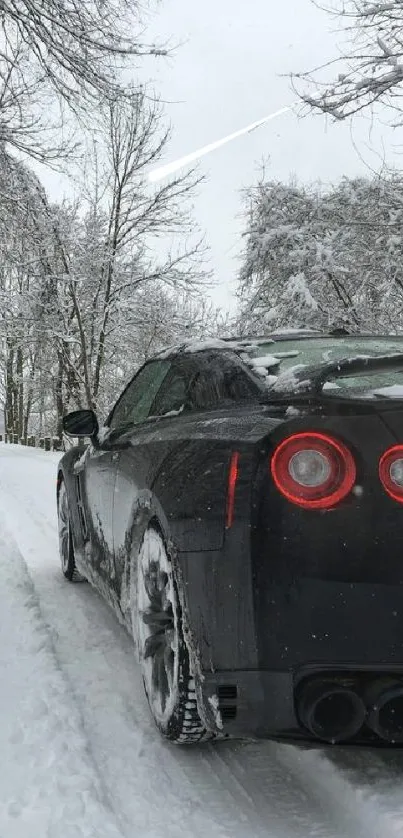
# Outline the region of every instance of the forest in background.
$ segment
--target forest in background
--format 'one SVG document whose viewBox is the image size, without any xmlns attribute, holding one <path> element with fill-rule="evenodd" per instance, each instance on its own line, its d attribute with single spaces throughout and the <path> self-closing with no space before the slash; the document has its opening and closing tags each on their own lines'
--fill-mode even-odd
<svg viewBox="0 0 403 838">
<path fill-rule="evenodd" d="M 210 277 L 206 268 L 206 246 L 192 219 L 192 196 L 201 179 L 191 170 L 153 188 L 147 184 L 147 172 L 164 151 L 170 135 L 157 94 L 136 81 L 136 65 L 147 56 L 161 61 L 167 52 L 164 45 L 148 44 L 128 32 L 143 33 L 142 6 L 134 0 L 90 0 L 86 2 L 12 0 L 1 4 L 0 48 L 0 402 L 4 407 L 4 426 L 14 438 L 23 439 L 30 435 L 60 435 L 62 414 L 83 405 L 98 410 L 102 418 L 126 379 L 150 354 L 188 334 L 200 337 L 217 331 L 221 318 L 204 293 Z M 74 200 L 51 204 L 38 176 L 38 162 L 70 175 Z"/>
<path fill-rule="evenodd" d="M 366 331 L 381 334 L 403 333 L 403 176 L 396 172 L 369 178 L 344 179 L 338 184 L 326 188 L 319 184 L 284 184 L 263 178 L 245 194 L 246 216 L 245 242 L 239 280 L 240 323 L 244 332 L 259 333 L 273 328 L 306 326 L 323 329 L 343 327 L 353 332 Z"/>
<path fill-rule="evenodd" d="M 167 147 L 170 133 L 157 94 L 138 82 L 137 71 L 144 58 L 160 61 L 169 53 L 166 45 L 146 42 L 143 5 L 135 0 L 2 0 L 0 20 L 0 397 L 6 430 L 20 440 L 30 434 L 60 436 L 62 414 L 79 406 L 93 407 L 103 418 L 121 386 L 142 362 L 162 346 L 182 340 L 232 333 L 253 334 L 284 326 L 345 327 L 352 331 L 403 332 L 402 220 L 403 179 L 400 173 L 387 171 L 325 187 L 319 184 L 281 183 L 262 175 L 258 183 L 246 191 L 244 245 L 238 278 L 238 312 L 231 320 L 207 301 L 211 278 L 206 267 L 206 246 L 192 218 L 192 198 L 202 179 L 192 170 L 151 189 L 145 176 Z M 335 61 L 340 65 L 331 83 L 327 68 L 293 75 L 292 82 L 307 112 L 321 112 L 342 121 L 363 110 L 385 106 L 397 131 L 402 123 L 403 48 L 399 34 L 403 25 L 402 1 L 337 0 L 323 11 L 338 21 L 350 39 Z M 38 163 L 70 175 L 75 200 L 50 203 L 38 176 Z"/>
</svg>

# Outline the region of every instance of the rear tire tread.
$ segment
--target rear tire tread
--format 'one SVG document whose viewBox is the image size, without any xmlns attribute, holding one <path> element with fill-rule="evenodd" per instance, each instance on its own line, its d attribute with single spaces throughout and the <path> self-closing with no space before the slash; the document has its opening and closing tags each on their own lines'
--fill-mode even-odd
<svg viewBox="0 0 403 838">
<path fill-rule="evenodd" d="M 86 580 L 79 572 L 76 566 L 74 554 L 74 549 L 72 541 L 70 514 L 69 517 L 69 548 L 68 546 L 69 553 L 67 567 L 65 570 L 62 562 L 62 572 L 65 579 L 70 582 L 74 583 L 85 582 Z M 58 506 L 58 515 L 59 513 L 59 500 L 62 489 L 66 492 L 67 502 L 67 509 L 68 507 L 68 500 L 67 491 L 64 480 L 62 478 L 59 485 Z"/>
<path fill-rule="evenodd" d="M 186 702 L 182 698 L 185 708 L 181 723 L 178 731 L 172 741 L 177 744 L 193 744 L 208 739 L 211 735 L 206 729 L 200 717 L 197 704 L 194 679 L 191 676 L 188 680 Z M 185 654 L 189 655 L 187 649 Z"/>
<path fill-rule="evenodd" d="M 178 694 L 176 705 L 173 709 L 171 716 L 163 723 L 153 714 L 152 703 L 148 695 L 145 681 L 143 677 L 146 694 L 156 726 L 162 735 L 173 744 L 182 745 L 193 745 L 211 738 L 213 734 L 207 730 L 200 716 L 197 703 L 195 679 L 191 671 L 191 664 L 189 651 L 184 638 L 182 612 L 177 587 L 177 581 L 173 576 L 173 581 L 178 641 L 177 651 L 178 657 L 177 690 Z M 164 538 L 158 526 L 151 524 L 146 532 L 153 530 L 162 542 L 167 555 L 167 551 Z M 170 573 L 173 575 L 172 566 Z"/>
</svg>

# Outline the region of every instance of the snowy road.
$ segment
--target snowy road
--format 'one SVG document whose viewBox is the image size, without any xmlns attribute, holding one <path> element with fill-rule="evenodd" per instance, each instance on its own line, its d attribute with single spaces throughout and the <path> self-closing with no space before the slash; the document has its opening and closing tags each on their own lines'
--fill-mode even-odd
<svg viewBox="0 0 403 838">
<path fill-rule="evenodd" d="M 303 750 L 274 743 L 226 743 L 183 749 L 163 743 L 150 720 L 130 640 L 111 612 L 89 585 L 69 585 L 59 572 L 55 508 L 55 468 L 57 455 L 0 444 L 0 751 L 3 759 L 0 775 L 0 838 L 151 838 L 308 838 L 365 838 L 403 837 L 403 752 L 338 749 Z"/>
</svg>

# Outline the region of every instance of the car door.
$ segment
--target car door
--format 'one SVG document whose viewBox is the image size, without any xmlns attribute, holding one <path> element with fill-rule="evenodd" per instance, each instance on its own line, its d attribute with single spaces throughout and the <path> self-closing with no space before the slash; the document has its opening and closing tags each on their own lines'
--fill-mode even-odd
<svg viewBox="0 0 403 838">
<path fill-rule="evenodd" d="M 94 574 L 104 580 L 108 580 L 114 576 L 113 545 L 113 534 L 112 521 L 114 486 L 118 453 L 103 446 L 94 446 L 91 442 L 76 471 L 78 480 L 78 495 L 82 513 L 83 533 L 86 545 L 85 558 L 89 574 L 92 579 Z"/>
<path fill-rule="evenodd" d="M 198 352 L 172 357 L 167 375 L 161 377 L 159 389 L 155 391 L 147 416 L 144 410 L 133 415 L 131 427 L 123 426 L 113 434 L 113 441 L 120 453 L 116 477 L 113 514 L 114 548 L 117 591 L 123 610 L 128 607 L 128 578 L 125 573 L 129 553 L 137 551 L 148 521 L 155 516 L 163 525 L 165 518 L 165 513 L 153 491 L 156 478 L 163 470 L 163 463 L 171 461 L 178 448 L 190 454 L 189 444 L 194 434 L 198 437 L 197 422 L 208 418 L 210 411 L 224 404 L 230 405 L 242 398 L 249 398 L 259 392 L 257 385 L 239 360 L 230 354 Z"/>
<path fill-rule="evenodd" d="M 148 521 L 154 515 L 161 521 L 163 510 L 156 508 L 152 490 L 153 483 L 163 461 L 180 442 L 175 432 L 178 423 L 187 410 L 187 396 L 192 374 L 192 370 L 174 360 L 153 399 L 147 416 L 137 416 L 131 428 L 123 428 L 119 436 L 114 439 L 120 450 L 119 466 L 117 470 L 113 519 L 114 537 L 114 548 L 117 582 L 121 584 L 120 597 L 124 600 L 128 592 L 124 590 L 125 582 L 124 571 L 127 566 L 128 551 L 136 550 Z"/>
<path fill-rule="evenodd" d="M 84 460 L 82 485 L 85 496 L 86 519 L 90 551 L 91 570 L 112 589 L 116 589 L 116 567 L 114 557 L 113 514 L 116 478 L 121 449 L 126 443 L 127 431 L 147 416 L 156 393 L 167 374 L 170 366 L 169 361 L 152 361 L 145 365 L 126 387 L 107 420 L 106 429 L 97 445 L 91 445 Z"/>
</svg>

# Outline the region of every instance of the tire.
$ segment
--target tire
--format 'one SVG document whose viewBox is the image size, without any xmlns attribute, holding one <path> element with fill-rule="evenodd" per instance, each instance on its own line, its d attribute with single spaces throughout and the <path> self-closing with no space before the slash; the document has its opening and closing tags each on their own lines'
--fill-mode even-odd
<svg viewBox="0 0 403 838">
<path fill-rule="evenodd" d="M 209 737 L 198 712 L 194 679 L 191 672 L 189 654 L 184 640 L 181 613 L 172 567 L 162 536 L 156 527 L 150 526 L 145 533 L 138 556 L 137 589 L 132 608 L 132 626 L 137 628 L 138 651 L 145 691 L 153 719 L 158 729 L 167 740 L 178 744 L 193 744 Z"/>
<path fill-rule="evenodd" d="M 68 497 L 66 488 L 63 478 L 60 483 L 58 497 L 58 522 L 59 544 L 59 550 L 62 572 L 65 578 L 71 582 L 78 582 L 85 581 L 84 577 L 78 572 L 75 562 L 74 552 L 71 529 L 69 506 Z"/>
</svg>

